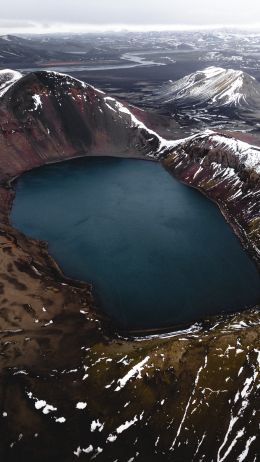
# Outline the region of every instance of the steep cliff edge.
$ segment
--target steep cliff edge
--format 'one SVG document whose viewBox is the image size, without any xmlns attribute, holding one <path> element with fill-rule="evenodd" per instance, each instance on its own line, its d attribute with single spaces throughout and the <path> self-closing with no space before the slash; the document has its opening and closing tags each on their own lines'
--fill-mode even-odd
<svg viewBox="0 0 260 462">
<path fill-rule="evenodd" d="M 218 204 L 225 217 L 229 221 L 244 244 L 259 265 L 260 260 L 260 147 L 254 146 L 221 133 L 217 133 L 209 131 L 184 140 L 163 160 L 164 165 L 177 177 L 182 181 L 200 190 Z"/>
</svg>

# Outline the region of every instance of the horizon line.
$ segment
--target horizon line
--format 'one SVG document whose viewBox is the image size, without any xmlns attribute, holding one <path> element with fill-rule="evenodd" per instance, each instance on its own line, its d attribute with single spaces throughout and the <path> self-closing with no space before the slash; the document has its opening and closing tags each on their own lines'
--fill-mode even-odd
<svg viewBox="0 0 260 462">
<path fill-rule="evenodd" d="M 109 33 L 132 32 L 177 32 L 186 31 L 195 32 L 213 30 L 232 30 L 255 31 L 259 30 L 260 34 L 260 23 L 242 24 L 118 24 L 86 24 L 58 23 L 42 24 L 38 22 L 28 22 L 28 25 L 16 26 L 1 25 L 2 24 L 7 21 L 0 20 L 0 37 L 2 35 L 27 34 L 32 35 L 67 33 Z"/>
</svg>

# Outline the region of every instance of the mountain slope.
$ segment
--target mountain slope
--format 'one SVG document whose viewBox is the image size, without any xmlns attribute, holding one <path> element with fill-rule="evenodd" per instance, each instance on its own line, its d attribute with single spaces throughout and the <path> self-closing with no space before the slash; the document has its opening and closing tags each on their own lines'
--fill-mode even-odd
<svg viewBox="0 0 260 462">
<path fill-rule="evenodd" d="M 207 131 L 181 141 L 164 159 L 163 163 L 172 174 L 182 181 L 200 190 L 218 204 L 224 216 L 230 223 L 246 249 L 250 252 L 256 262 L 260 267 L 260 147 L 252 146 L 243 141 L 235 139 L 220 132 Z"/>
<path fill-rule="evenodd" d="M 167 105 L 172 105 L 179 108 L 198 107 L 216 108 L 227 107 L 233 107 L 237 109 L 260 108 L 260 85 L 255 78 L 244 72 L 231 69 L 225 69 L 218 67 L 209 67 L 201 71 L 198 71 L 183 78 L 175 82 L 169 82 L 163 88 L 158 97 L 162 104 Z"/>
<path fill-rule="evenodd" d="M 147 128 L 134 113 L 134 108 L 130 109 L 126 106 L 93 87 L 66 75 L 53 72 L 35 72 L 20 78 L 2 94 L 0 109 L 0 141 L 1 157 L 0 178 L 3 171 L 5 177 L 15 175 L 35 166 L 43 164 L 47 158 L 51 161 L 88 154 L 93 155 L 120 155 L 136 157 L 153 157 L 174 143 L 165 140 L 152 130 Z M 21 76 L 14 74 L 13 79 Z M 6 71 L 5 76 L 10 74 Z"/>
</svg>

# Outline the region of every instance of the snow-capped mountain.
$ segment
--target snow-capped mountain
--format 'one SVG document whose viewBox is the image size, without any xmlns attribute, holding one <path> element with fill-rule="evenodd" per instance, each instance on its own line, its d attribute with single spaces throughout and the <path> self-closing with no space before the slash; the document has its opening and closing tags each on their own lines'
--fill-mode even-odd
<svg viewBox="0 0 260 462">
<path fill-rule="evenodd" d="M 211 108 L 232 107 L 238 109 L 243 109 L 260 108 L 260 85 L 255 78 L 242 71 L 230 69 L 226 69 L 219 67 L 209 67 L 205 69 L 191 74 L 175 82 L 169 81 L 160 91 L 158 98 L 161 104 L 168 105 L 178 108 L 185 108 L 204 107 Z"/>
<path fill-rule="evenodd" d="M 0 70 L 0 97 L 18 80 L 22 77 L 22 74 L 20 72 L 11 70 L 9 69 L 3 69 L 5 70 Z"/>
</svg>

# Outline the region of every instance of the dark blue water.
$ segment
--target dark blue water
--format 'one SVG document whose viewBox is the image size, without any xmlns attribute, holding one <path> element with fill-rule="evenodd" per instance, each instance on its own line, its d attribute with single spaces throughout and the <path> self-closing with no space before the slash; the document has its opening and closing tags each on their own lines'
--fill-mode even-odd
<svg viewBox="0 0 260 462">
<path fill-rule="evenodd" d="M 144 161 L 108 158 L 94 158 L 77 160 L 44 167 L 25 174 L 18 180 L 16 196 L 11 215 L 13 225 L 31 237 L 49 240 L 49 249 L 66 274 L 75 278 L 93 282 L 100 306 L 124 327 L 157 327 L 199 319 L 206 315 L 239 309 L 260 302 L 260 281 L 258 272 L 216 206 L 197 191 L 185 186 L 174 179 L 157 163 Z"/>
</svg>

